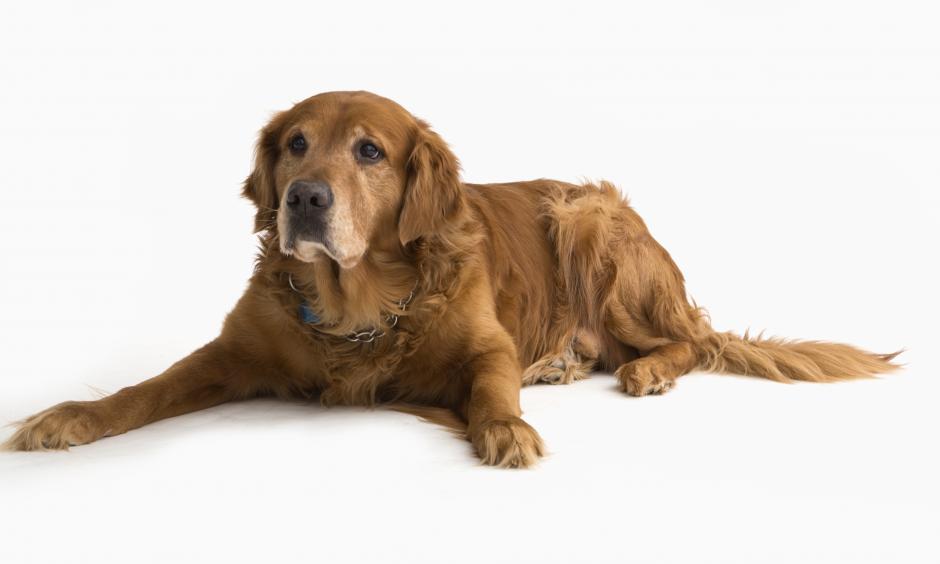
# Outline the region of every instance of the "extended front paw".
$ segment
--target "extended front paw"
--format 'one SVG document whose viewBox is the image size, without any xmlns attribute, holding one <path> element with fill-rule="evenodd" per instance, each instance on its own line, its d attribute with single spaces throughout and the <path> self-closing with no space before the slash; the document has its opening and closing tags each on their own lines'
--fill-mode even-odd
<svg viewBox="0 0 940 564">
<path fill-rule="evenodd" d="M 492 420 L 481 425 L 472 435 L 472 442 L 483 463 L 508 468 L 523 468 L 533 466 L 544 453 L 544 447 L 541 437 L 533 428 L 520 418 L 514 417 L 506 419 Z"/>
<path fill-rule="evenodd" d="M 109 432 L 103 419 L 96 409 L 90 406 L 91 402 L 66 402 L 52 407 L 28 418 L 20 423 L 16 431 L 3 445 L 3 449 L 24 451 L 37 450 L 66 449 L 71 446 L 89 443 L 103 436 Z"/>
</svg>

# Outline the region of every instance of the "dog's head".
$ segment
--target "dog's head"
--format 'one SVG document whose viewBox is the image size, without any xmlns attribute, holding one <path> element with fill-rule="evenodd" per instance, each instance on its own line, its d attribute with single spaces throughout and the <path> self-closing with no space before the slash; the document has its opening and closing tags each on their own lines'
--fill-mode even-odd
<svg viewBox="0 0 940 564">
<path fill-rule="evenodd" d="M 464 207 L 457 160 L 440 137 L 425 124 L 392 101 L 366 92 L 331 92 L 314 96 L 275 116 L 262 131 L 257 147 L 255 168 L 244 184 L 243 194 L 257 205 L 255 231 L 276 230 L 281 252 L 308 263 L 325 254 L 344 268 L 354 268 L 372 245 L 406 244 L 437 232 Z"/>
</svg>

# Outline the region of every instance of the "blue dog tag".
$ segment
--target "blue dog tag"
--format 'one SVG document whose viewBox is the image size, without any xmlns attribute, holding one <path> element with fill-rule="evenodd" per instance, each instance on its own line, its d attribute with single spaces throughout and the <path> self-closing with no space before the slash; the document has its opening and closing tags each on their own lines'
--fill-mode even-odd
<svg viewBox="0 0 940 564">
<path fill-rule="evenodd" d="M 305 299 L 298 307 L 298 316 L 304 323 L 311 324 L 319 324 L 321 320 L 319 316 L 315 313 Z"/>
</svg>

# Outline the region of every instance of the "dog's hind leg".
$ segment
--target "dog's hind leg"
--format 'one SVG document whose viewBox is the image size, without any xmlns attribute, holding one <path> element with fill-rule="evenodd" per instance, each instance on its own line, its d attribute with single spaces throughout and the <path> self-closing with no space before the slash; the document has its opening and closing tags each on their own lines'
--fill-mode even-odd
<svg viewBox="0 0 940 564">
<path fill-rule="evenodd" d="M 692 339 L 682 339 L 682 335 L 676 332 L 659 328 L 656 322 L 640 311 L 659 308 L 629 308 L 621 301 L 615 298 L 608 310 L 606 324 L 610 334 L 620 342 L 637 350 L 640 356 L 617 367 L 614 373 L 624 392 L 634 396 L 639 396 L 665 393 L 674 387 L 677 378 L 695 369 L 700 363 L 698 351 Z M 694 324 L 695 312 L 692 308 L 683 304 L 677 304 L 682 311 L 676 311 L 687 323 L 673 322 L 673 327 Z M 668 300 L 672 297 L 662 296 Z"/>
<path fill-rule="evenodd" d="M 691 371 L 696 366 L 697 362 L 692 346 L 688 343 L 678 342 L 661 346 L 649 351 L 647 355 L 622 365 L 615 371 L 615 376 L 619 381 L 623 391 L 633 396 L 639 396 L 664 393 L 673 387 L 677 378 Z"/>
<path fill-rule="evenodd" d="M 555 197 L 548 211 L 556 222 L 553 234 L 558 253 L 560 279 L 567 305 L 577 313 L 579 325 L 591 328 L 602 344 L 598 358 L 602 367 L 614 369 L 625 391 L 633 395 L 661 393 L 671 388 L 679 375 L 689 372 L 699 364 L 697 341 L 703 333 L 712 333 L 700 311 L 687 301 L 682 275 L 667 252 L 653 239 L 642 220 L 629 206 L 615 187 L 607 183 L 572 188 Z M 538 374 L 549 373 L 552 359 L 543 359 L 543 363 L 529 369 Z"/>
</svg>

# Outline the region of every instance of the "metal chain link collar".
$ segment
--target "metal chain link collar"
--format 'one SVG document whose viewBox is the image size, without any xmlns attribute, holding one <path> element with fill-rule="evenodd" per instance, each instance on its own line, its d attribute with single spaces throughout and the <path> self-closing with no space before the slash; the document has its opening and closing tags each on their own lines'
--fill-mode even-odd
<svg viewBox="0 0 940 564">
<path fill-rule="evenodd" d="M 288 282 L 291 289 L 303 298 L 300 308 L 300 318 L 301 322 L 319 332 L 325 334 L 340 336 L 318 329 L 319 317 L 312 313 L 304 295 L 294 284 L 292 280 L 292 275 L 288 272 Z M 356 331 L 342 335 L 347 341 L 357 343 L 370 343 L 386 335 L 386 330 L 376 327 L 366 330 Z M 390 313 L 385 316 L 388 330 L 396 327 L 399 321 L 399 314 L 404 313 L 414 298 L 418 284 L 417 280 L 407 296 L 402 298 L 397 302 L 399 313 Z M 305 308 L 310 311 L 310 315 L 305 315 Z M 312 321 L 306 320 L 312 317 Z"/>
</svg>

